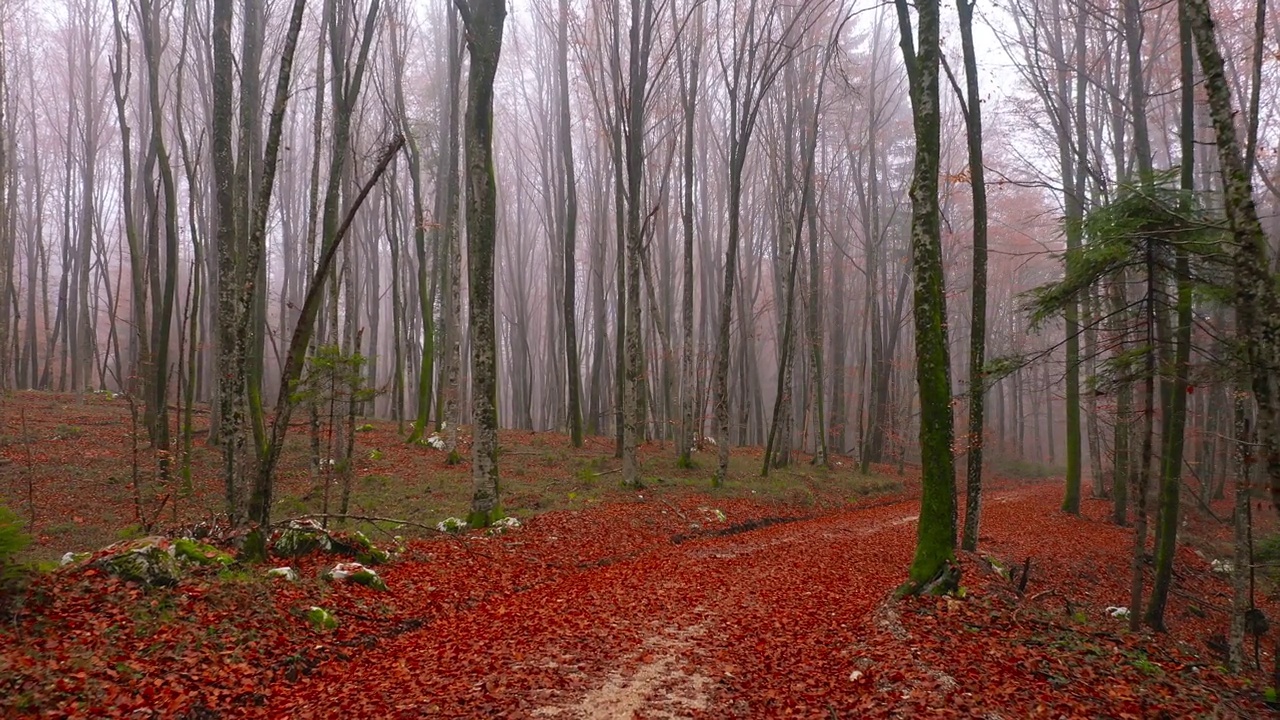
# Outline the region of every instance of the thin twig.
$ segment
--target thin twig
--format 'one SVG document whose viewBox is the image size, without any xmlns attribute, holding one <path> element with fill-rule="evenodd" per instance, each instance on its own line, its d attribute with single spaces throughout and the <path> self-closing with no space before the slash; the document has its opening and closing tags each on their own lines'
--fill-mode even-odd
<svg viewBox="0 0 1280 720">
<path fill-rule="evenodd" d="M 669 508 L 684 521 L 688 522 L 689 518 L 685 514 L 665 500 L 659 498 L 658 500 L 664 505 Z"/>
</svg>

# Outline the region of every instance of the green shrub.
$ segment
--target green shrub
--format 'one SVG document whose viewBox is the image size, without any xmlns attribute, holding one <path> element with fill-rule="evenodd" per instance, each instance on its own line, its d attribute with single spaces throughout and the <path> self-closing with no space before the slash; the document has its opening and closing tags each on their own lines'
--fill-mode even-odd
<svg viewBox="0 0 1280 720">
<path fill-rule="evenodd" d="M 1271 534 L 1257 541 L 1254 550 L 1254 561 L 1258 563 L 1273 564 L 1280 561 L 1280 534 Z"/>
<path fill-rule="evenodd" d="M 22 524 L 18 517 L 4 505 L 0 503 L 0 584 L 12 578 L 16 573 L 18 568 L 17 555 L 30 544 L 30 538 L 23 529 Z"/>
</svg>

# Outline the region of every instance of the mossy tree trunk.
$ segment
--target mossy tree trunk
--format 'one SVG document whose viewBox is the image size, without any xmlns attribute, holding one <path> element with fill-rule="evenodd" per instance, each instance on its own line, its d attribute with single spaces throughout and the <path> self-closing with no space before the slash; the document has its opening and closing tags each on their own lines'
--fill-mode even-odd
<svg viewBox="0 0 1280 720">
<path fill-rule="evenodd" d="M 641 213 L 645 163 L 646 101 L 648 96 L 649 60 L 652 38 L 654 8 L 651 0 L 632 0 L 629 33 L 629 59 L 624 150 L 626 171 L 626 265 L 624 313 L 624 368 L 623 401 L 621 419 L 623 431 L 622 485 L 636 488 L 640 483 L 636 451 L 643 431 L 642 393 L 644 385 L 642 356 L 640 288 L 643 238 Z"/>
<path fill-rule="evenodd" d="M 473 527 L 487 526 L 500 517 L 497 442 L 498 423 L 494 277 L 494 263 L 497 223 L 497 192 L 493 158 L 493 110 L 494 82 L 500 57 L 506 8 L 504 0 L 454 0 L 465 26 L 470 62 L 468 81 L 468 99 L 464 128 L 466 155 L 466 216 L 472 358 L 472 405 L 474 421 L 472 452 L 473 497 L 468 522 Z"/>
<path fill-rule="evenodd" d="M 1267 239 L 1260 223 L 1252 192 L 1250 168 L 1246 164 L 1239 142 L 1223 58 L 1217 44 L 1214 27 L 1207 0 L 1181 0 L 1181 7 L 1185 10 L 1200 61 L 1211 121 L 1215 131 L 1227 220 L 1235 239 L 1233 251 L 1234 288 L 1237 331 L 1244 353 L 1252 390 L 1258 408 L 1257 435 L 1263 466 L 1266 470 L 1273 501 L 1280 500 L 1280 438 L 1277 434 L 1280 409 L 1280 302 L 1270 267 Z"/>
<path fill-rule="evenodd" d="M 907 0 L 896 0 L 902 48 L 911 94 L 916 145 L 911 191 L 912 209 L 911 239 L 914 281 L 914 315 L 916 338 L 916 373 L 921 409 L 919 432 L 922 473 L 922 497 L 915 556 L 910 568 L 908 591 L 920 593 L 946 592 L 959 581 L 953 562 L 956 540 L 954 457 L 952 453 L 953 425 L 938 194 L 940 147 L 939 65 L 940 53 L 940 16 L 938 0 L 922 0 L 917 3 L 919 31 L 918 48 L 914 40 Z"/>
</svg>

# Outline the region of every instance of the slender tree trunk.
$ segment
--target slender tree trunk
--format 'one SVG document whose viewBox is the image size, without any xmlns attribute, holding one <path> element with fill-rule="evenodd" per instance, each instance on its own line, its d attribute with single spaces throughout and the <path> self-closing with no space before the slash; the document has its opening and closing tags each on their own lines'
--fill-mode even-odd
<svg viewBox="0 0 1280 720">
<path fill-rule="evenodd" d="M 1172 581 L 1180 512 L 1180 496 L 1188 397 L 1187 393 L 1193 324 L 1193 303 L 1189 254 L 1185 247 L 1177 246 L 1175 250 L 1176 320 L 1174 335 L 1173 377 L 1162 400 L 1163 410 L 1161 479 L 1156 532 L 1155 571 L 1152 594 L 1145 618 L 1146 624 L 1158 631 L 1165 631 L 1164 612 Z M 1189 195 L 1193 190 L 1195 134 L 1194 81 L 1190 28 L 1185 9 L 1179 8 L 1181 97 L 1180 151 L 1181 159 L 1180 175 L 1181 189 Z"/>
<path fill-rule="evenodd" d="M 583 435 L 581 404 L 581 381 L 576 319 L 576 247 L 578 206 L 576 174 L 574 160 L 568 63 L 568 45 L 569 7 L 568 0 L 560 0 L 558 41 L 559 105 L 560 138 L 564 192 L 564 290 L 563 311 L 565 331 L 568 394 L 567 411 L 571 442 L 574 447 L 582 447 Z"/>
<path fill-rule="evenodd" d="M 1114 427 L 1114 461 L 1112 482 L 1113 522 L 1121 527 L 1127 524 L 1128 500 L 1129 489 L 1134 482 L 1134 465 L 1132 454 L 1132 434 L 1133 382 L 1123 378 L 1117 385 Z M 1127 300 L 1124 294 L 1124 279 L 1122 275 L 1110 281 L 1109 292 L 1112 321 L 1110 330 L 1114 338 L 1113 358 L 1122 358 L 1128 349 L 1124 339 L 1127 329 L 1128 315 L 1125 311 Z"/>
<path fill-rule="evenodd" d="M 1234 550 L 1232 572 L 1232 612 L 1229 642 L 1229 664 L 1232 672 L 1239 673 L 1245 668 L 1244 644 L 1247 614 L 1252 608 L 1252 598 L 1249 592 L 1249 580 L 1253 571 L 1250 541 L 1251 519 L 1251 486 L 1246 409 L 1246 391 L 1236 388 L 1231 392 L 1234 398 L 1233 407 L 1235 445 L 1234 449 L 1236 480 L 1234 496 Z"/>
<path fill-rule="evenodd" d="M 1089 448 L 1091 479 L 1091 496 L 1095 499 L 1105 499 L 1109 495 L 1105 477 L 1102 467 L 1102 433 L 1098 415 L 1099 411 L 1097 384 L 1097 370 L 1099 351 L 1097 339 L 1101 302 L 1092 289 L 1083 298 L 1084 316 L 1090 320 L 1084 331 L 1085 354 L 1089 361 L 1090 375 L 1086 384 L 1087 402 L 1086 432 Z"/>
<path fill-rule="evenodd" d="M 1062 509 L 1071 514 L 1079 514 L 1081 490 L 1080 383 L 1080 368 L 1078 303 L 1071 301 L 1065 311 L 1066 356 L 1065 361 L 1066 483 Z M 1081 222 L 1084 216 L 1086 124 L 1085 101 L 1086 75 L 1077 71 L 1076 78 L 1074 116 L 1071 125 L 1075 130 L 1075 153 L 1068 148 L 1061 150 L 1062 172 L 1072 176 L 1071 182 L 1064 184 L 1066 215 L 1067 263 L 1069 267 L 1073 264 L 1082 244 Z M 1084 58 L 1086 50 L 1086 7 L 1083 0 L 1076 0 L 1075 57 Z M 1063 111 L 1067 111 L 1068 93 L 1062 88 Z M 1063 138 L 1059 141 L 1066 147 L 1067 141 Z"/>
<path fill-rule="evenodd" d="M 973 266 L 969 360 L 969 392 L 968 445 L 966 487 L 966 512 L 962 543 L 963 550 L 975 551 L 978 545 L 982 488 L 982 469 L 984 436 L 985 360 L 987 261 L 987 236 L 988 220 L 983 153 L 981 105 L 972 24 L 974 0 L 957 0 L 966 80 L 966 99 L 964 103 L 973 209 Z"/>
<path fill-rule="evenodd" d="M 683 112 L 681 214 L 683 246 L 681 316 L 682 337 L 680 386 L 681 406 L 681 420 L 676 445 L 679 467 L 692 468 L 691 454 L 700 433 L 700 424 L 695 424 L 696 384 L 694 310 L 695 275 L 694 265 L 695 175 L 695 124 L 699 83 L 699 72 L 702 53 L 703 7 L 699 4 L 694 10 L 688 73 L 683 73 L 685 44 L 678 42 L 676 50 L 680 72 L 681 98 Z"/>
</svg>

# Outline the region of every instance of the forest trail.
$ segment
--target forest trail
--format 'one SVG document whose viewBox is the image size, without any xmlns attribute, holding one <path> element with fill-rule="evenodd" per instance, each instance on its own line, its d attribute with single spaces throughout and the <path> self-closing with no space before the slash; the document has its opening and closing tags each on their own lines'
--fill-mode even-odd
<svg viewBox="0 0 1280 720">
<path fill-rule="evenodd" d="M 309 678 L 275 696 L 267 712 L 301 717 L 478 716 L 500 711 L 506 717 L 587 718 L 738 716 L 785 713 L 826 714 L 831 701 L 860 692 L 852 676 L 860 663 L 854 648 L 876 607 L 903 579 L 914 545 L 918 500 L 906 500 L 651 549 L 628 560 L 599 565 L 467 608 L 384 642 L 351 661 L 322 664 Z M 1037 485 L 992 493 L 988 520 L 992 526 L 1019 527 L 1028 498 L 1043 493 Z"/>
</svg>

